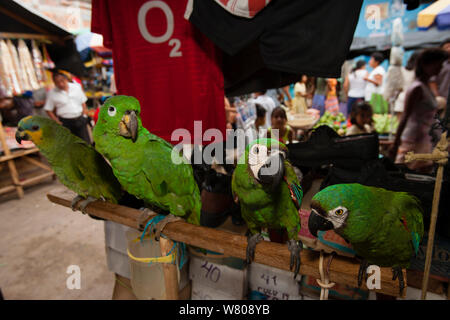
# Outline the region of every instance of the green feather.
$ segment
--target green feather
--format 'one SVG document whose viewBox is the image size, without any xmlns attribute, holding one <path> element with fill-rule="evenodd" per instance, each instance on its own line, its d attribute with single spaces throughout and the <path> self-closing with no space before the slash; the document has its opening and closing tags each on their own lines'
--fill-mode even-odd
<svg viewBox="0 0 450 320">
<path fill-rule="evenodd" d="M 99 114 L 99 119 L 94 129 L 93 133 L 96 149 L 110 161 L 115 175 L 126 191 L 140 199 L 144 200 L 148 205 L 156 206 L 177 216 L 186 218 L 189 223 L 200 224 L 201 202 L 200 192 L 194 178 L 192 167 L 182 156 L 177 153 L 173 152 L 173 146 L 163 139 L 151 133 L 143 127 L 140 117 L 140 106 L 138 100 L 133 97 L 123 96 L 115 96 L 108 99 L 101 108 Z M 129 138 L 121 136 L 118 129 L 121 121 L 127 111 L 134 111 L 137 116 L 138 125 L 137 137 L 134 142 Z M 109 107 L 115 107 L 115 114 L 108 113 Z"/>
<path fill-rule="evenodd" d="M 111 168 L 99 153 L 94 148 L 78 137 L 72 134 L 69 130 L 50 119 L 38 116 L 33 116 L 22 119 L 18 124 L 19 132 L 25 132 L 37 146 L 46 158 L 61 183 L 84 198 L 90 196 L 98 199 L 103 198 L 113 203 L 117 203 L 122 195 L 122 190 L 120 185 L 115 177 Z M 41 135 L 40 140 L 35 134 Z"/>
<path fill-rule="evenodd" d="M 312 200 L 312 207 L 321 209 L 322 214 L 326 214 L 328 219 L 332 219 L 334 210 L 338 207 L 345 207 L 348 212 L 345 222 L 334 231 L 350 242 L 358 255 L 365 258 L 370 263 L 381 266 L 392 267 L 398 266 L 403 267 L 408 267 L 412 256 L 417 250 L 424 231 L 422 211 L 419 201 L 415 197 L 403 192 L 394 192 L 379 188 L 365 186 L 358 184 L 339 184 L 325 188 L 314 196 Z"/>
<path fill-rule="evenodd" d="M 418 253 L 420 241 L 420 235 L 416 232 L 412 231 L 414 232 L 411 232 L 413 246 L 414 246 L 415 255 L 419 254 Z"/>
<path fill-rule="evenodd" d="M 246 149 L 245 153 L 240 160 L 233 174 L 232 181 L 232 189 L 233 193 L 239 200 L 242 216 L 250 230 L 252 234 L 259 233 L 261 228 L 286 229 L 288 234 L 289 239 L 298 239 L 298 233 L 300 229 L 300 220 L 298 210 L 291 196 L 290 186 L 293 186 L 292 190 L 301 205 L 302 194 L 298 179 L 292 167 L 289 162 L 285 159 L 285 178 L 286 182 L 282 181 L 275 190 L 270 190 L 262 186 L 255 178 L 249 168 L 248 161 L 249 149 L 256 143 L 269 147 L 275 145 L 281 150 L 287 150 L 284 145 L 275 140 L 267 139 L 258 139 L 250 144 Z"/>
</svg>

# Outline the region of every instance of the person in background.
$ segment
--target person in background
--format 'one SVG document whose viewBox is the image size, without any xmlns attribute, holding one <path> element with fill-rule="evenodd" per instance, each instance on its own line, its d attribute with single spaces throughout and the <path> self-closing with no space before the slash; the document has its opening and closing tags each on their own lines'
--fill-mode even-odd
<svg viewBox="0 0 450 320">
<path fill-rule="evenodd" d="M 316 78 L 316 82 L 314 94 L 312 102 L 312 108 L 319 110 L 321 116 L 324 114 L 325 110 L 325 103 L 328 87 L 327 80 L 324 78 L 317 77 L 319 78 Z"/>
<path fill-rule="evenodd" d="M 295 113 L 305 114 L 308 108 L 306 99 L 307 97 L 307 91 L 306 84 L 308 79 L 306 75 L 302 75 L 300 81 L 295 84 L 294 89 L 294 93 L 295 95 L 293 99 L 293 109 Z"/>
<path fill-rule="evenodd" d="M 258 135 L 259 131 L 259 130 L 263 128 L 266 121 L 266 111 L 264 107 L 262 107 L 259 103 L 255 104 L 256 109 L 256 113 L 257 117 L 255 121 L 255 128 Z"/>
<path fill-rule="evenodd" d="M 253 94 L 254 98 L 249 99 L 249 103 L 250 102 L 257 104 L 257 103 L 261 105 L 266 111 L 266 121 L 262 128 L 263 128 L 267 129 L 270 125 L 271 121 L 271 114 L 272 112 L 275 108 L 275 103 L 271 97 L 267 96 L 265 92 L 259 91 L 261 92 L 256 92 Z"/>
<path fill-rule="evenodd" d="M 365 79 L 368 75 L 366 68 L 365 70 L 366 62 L 363 60 L 358 60 L 355 66 L 349 74 L 345 79 L 344 84 L 344 89 L 347 94 L 348 98 L 347 103 L 347 115 L 351 116 L 352 106 L 357 100 L 365 100 L 365 88 L 367 83 Z"/>
<path fill-rule="evenodd" d="M 87 127 L 87 110 L 86 103 L 87 99 L 80 85 L 75 83 L 69 82 L 70 76 L 66 71 L 58 69 L 52 71 L 52 76 L 55 87 L 48 92 L 44 108 L 50 118 L 68 128 L 71 132 L 84 140 L 90 144 L 91 142 Z"/>
<path fill-rule="evenodd" d="M 282 86 L 281 90 L 283 97 L 283 101 L 282 99 L 284 105 L 288 108 L 292 108 L 292 98 L 290 92 L 290 86 L 288 85 L 283 87 Z"/>
<path fill-rule="evenodd" d="M 229 129 L 236 129 L 236 121 L 237 109 L 233 106 L 230 103 L 229 99 L 226 97 L 224 97 L 224 103 L 226 115 L 226 122 L 227 120 L 226 128 Z"/>
<path fill-rule="evenodd" d="M 3 124 L 4 121 L 7 122 L 7 119 L 5 119 L 5 113 L 6 115 L 13 106 L 14 106 L 12 98 L 6 96 L 5 90 L 3 89 L 1 85 L 0 86 L 0 120 Z"/>
<path fill-rule="evenodd" d="M 437 98 L 438 97 L 444 97 L 447 101 L 450 87 L 450 56 L 443 64 L 442 68 L 439 74 L 435 76 L 430 79 L 430 87 Z M 450 55 L 450 38 L 441 44 L 441 49 L 445 51 Z"/>
<path fill-rule="evenodd" d="M 404 82 L 403 85 L 403 89 L 396 100 L 394 106 L 394 111 L 399 118 L 404 110 L 404 106 L 406 93 L 409 87 L 411 86 L 415 79 L 415 66 L 417 58 L 420 52 L 419 49 L 412 54 L 408 60 L 406 66 L 402 70 Z"/>
<path fill-rule="evenodd" d="M 371 105 L 363 100 L 359 100 L 353 104 L 353 107 L 350 116 L 350 121 L 352 125 L 347 131 L 346 136 L 367 133 L 371 133 L 374 131 L 373 122 L 373 111 Z"/>
<path fill-rule="evenodd" d="M 281 107 L 277 107 L 272 111 L 271 120 L 271 126 L 268 130 L 267 134 L 268 138 L 277 138 L 273 132 L 273 128 L 278 130 L 278 140 L 284 144 L 288 143 L 292 143 L 294 136 L 293 131 L 287 123 L 287 115 L 285 110 Z"/>
<path fill-rule="evenodd" d="M 406 153 L 412 151 L 416 153 L 431 153 L 433 145 L 430 130 L 434 122 L 438 107 L 436 99 L 430 87 L 429 82 L 432 77 L 437 75 L 441 70 L 443 62 L 448 59 L 448 53 L 440 49 L 425 49 L 417 58 L 415 73 L 416 79 L 407 91 L 405 99 L 405 107 L 399 124 L 394 142 L 390 150 L 390 157 L 395 158 L 395 163 L 404 163 Z M 405 165 L 410 169 L 425 173 L 431 171 L 433 163 L 430 161 L 414 161 Z"/>
<path fill-rule="evenodd" d="M 315 91 L 315 78 L 313 77 L 309 77 L 307 78 L 306 87 L 306 100 L 307 108 L 311 108 L 312 107 L 312 103 Z"/>
<path fill-rule="evenodd" d="M 371 55 L 369 62 L 369 66 L 373 69 L 368 76 L 363 79 L 367 82 L 365 89 L 365 101 L 369 103 L 372 99 L 373 94 L 381 94 L 382 90 L 383 78 L 386 72 L 384 68 L 380 65 L 384 60 L 383 54 L 379 52 L 376 52 Z"/>
<path fill-rule="evenodd" d="M 336 78 L 330 78 L 328 79 L 327 80 L 327 85 L 328 89 L 326 98 L 325 103 L 325 110 L 334 115 L 337 115 L 339 112 L 339 102 L 337 96 L 337 90 L 336 88 L 338 83 Z"/>
<path fill-rule="evenodd" d="M 49 116 L 47 114 L 43 108 L 45 104 L 47 92 L 46 88 L 41 88 L 34 91 L 33 90 L 34 106 L 34 115 L 37 115 L 47 117 Z"/>
</svg>

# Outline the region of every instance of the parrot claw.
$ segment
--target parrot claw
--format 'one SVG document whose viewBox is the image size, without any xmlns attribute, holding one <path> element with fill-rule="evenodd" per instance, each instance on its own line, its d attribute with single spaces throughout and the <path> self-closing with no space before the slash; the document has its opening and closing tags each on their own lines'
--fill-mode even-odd
<svg viewBox="0 0 450 320">
<path fill-rule="evenodd" d="M 75 197 L 74 197 L 71 203 L 71 209 L 74 211 L 76 211 L 75 205 L 76 207 L 76 205 L 79 201 L 84 199 L 84 198 L 78 195 Z"/>
<path fill-rule="evenodd" d="M 292 239 L 287 242 L 288 248 L 291 254 L 290 259 L 290 268 L 291 272 L 294 268 L 294 278 L 295 280 L 299 272 L 301 263 L 301 258 L 300 253 L 303 247 L 303 245 L 301 241 Z"/>
<path fill-rule="evenodd" d="M 80 211 L 84 214 L 86 214 L 85 210 L 88 205 L 93 202 L 97 200 L 96 198 L 89 196 L 86 199 L 80 202 L 80 206 L 79 207 Z"/>
<path fill-rule="evenodd" d="M 403 290 L 405 287 L 404 279 L 402 269 L 401 267 L 394 267 L 392 268 L 393 276 L 392 280 L 395 281 L 398 277 L 399 282 L 400 296 L 402 296 L 403 292 Z"/>
<path fill-rule="evenodd" d="M 143 207 L 138 210 L 142 211 L 142 213 L 140 215 L 137 220 L 137 229 L 141 231 L 143 231 L 145 227 L 145 225 L 147 221 L 152 215 L 150 214 L 151 212 L 152 211 L 147 208 Z"/>
<path fill-rule="evenodd" d="M 161 233 L 167 224 L 171 222 L 182 220 L 181 218 L 176 216 L 172 214 L 168 214 L 165 218 L 156 224 L 155 229 L 155 240 L 158 241 L 159 241 Z"/>
<path fill-rule="evenodd" d="M 362 260 L 360 266 L 358 273 L 358 288 L 361 287 L 364 278 L 366 281 L 368 277 L 367 271 L 367 267 L 368 269 L 369 264 L 366 260 Z"/>
<path fill-rule="evenodd" d="M 264 239 L 262 235 L 259 233 L 256 234 L 247 236 L 247 243 L 246 258 L 247 264 L 250 264 L 254 258 L 255 252 L 255 248 L 258 243 Z"/>
</svg>

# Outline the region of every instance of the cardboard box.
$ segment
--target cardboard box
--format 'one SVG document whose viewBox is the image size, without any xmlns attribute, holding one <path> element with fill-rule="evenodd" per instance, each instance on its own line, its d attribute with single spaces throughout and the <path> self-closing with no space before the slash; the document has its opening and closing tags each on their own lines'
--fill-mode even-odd
<svg viewBox="0 0 450 320">
<path fill-rule="evenodd" d="M 346 285 L 336 283 L 334 287 L 329 290 L 329 299 L 350 300 L 368 300 L 369 296 L 369 291 L 364 290 Z M 309 276 L 303 276 L 301 283 L 301 292 L 306 294 L 311 293 L 320 295 L 321 288 L 317 283 L 316 279 Z"/>
<path fill-rule="evenodd" d="M 231 299 L 240 300 L 245 298 L 247 294 L 247 268 L 239 269 L 232 268 L 228 266 L 215 263 L 191 255 L 189 271 L 189 277 L 192 281 L 192 297 L 211 297 L 211 299 L 226 299 L 223 297 L 228 297 Z M 203 290 L 206 286 L 208 290 Z"/>
<path fill-rule="evenodd" d="M 437 279 L 448 282 L 448 279 L 450 279 L 450 240 L 441 236 L 436 235 L 434 240 L 434 244 L 430 274 Z M 423 240 L 420 245 L 419 250 L 417 256 L 412 258 L 411 263 L 409 269 L 414 270 L 423 271 L 425 263 L 426 256 L 427 242 L 428 238 L 425 234 Z"/>
<path fill-rule="evenodd" d="M 257 291 L 266 296 L 268 300 L 300 300 L 303 298 L 299 293 L 299 281 L 293 279 L 293 273 L 291 272 L 252 262 L 249 268 L 249 291 Z M 300 279 L 300 275 L 296 278 Z"/>
<path fill-rule="evenodd" d="M 220 291 L 205 285 L 202 283 L 197 281 L 193 281 L 192 283 L 191 300 L 238 300 L 237 298 L 222 291 Z M 243 298 L 239 298 L 239 300 L 241 299 Z"/>
</svg>

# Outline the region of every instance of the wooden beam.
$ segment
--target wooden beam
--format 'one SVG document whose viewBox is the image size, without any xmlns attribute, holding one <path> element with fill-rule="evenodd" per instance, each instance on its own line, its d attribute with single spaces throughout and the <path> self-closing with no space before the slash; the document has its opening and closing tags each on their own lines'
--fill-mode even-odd
<svg viewBox="0 0 450 320">
<path fill-rule="evenodd" d="M 0 38 L 13 39 L 21 39 L 34 40 L 38 40 L 50 42 L 52 41 L 60 44 L 64 44 L 63 39 L 57 36 L 46 34 L 40 34 L 20 33 L 0 32 Z"/>
<path fill-rule="evenodd" d="M 5 154 L 4 156 L 0 156 L 0 162 L 2 162 L 10 160 L 24 156 L 30 154 L 34 153 L 39 152 L 39 149 L 37 148 L 29 148 L 31 149 L 15 150 L 12 152 L 8 149 L 7 153 L 5 150 Z"/>
<path fill-rule="evenodd" d="M 0 12 L 1 12 L 10 17 L 29 27 L 34 30 L 42 34 L 47 34 L 47 30 L 33 23 L 19 15 L 5 8 L 1 7 L 0 8 Z"/>
<path fill-rule="evenodd" d="M 28 162 L 43 169 L 47 171 L 53 171 L 50 167 L 40 161 L 37 160 L 26 156 L 24 156 L 21 158 Z"/>
<path fill-rule="evenodd" d="M 176 264 L 163 263 L 162 266 L 164 274 L 165 286 L 165 296 L 166 300 L 178 300 L 179 298 L 178 270 L 176 269 L 178 268 Z M 174 244 L 170 239 L 166 239 L 162 237 L 160 239 L 161 256 L 165 256 L 168 255 Z"/>
<path fill-rule="evenodd" d="M 246 237 L 235 233 L 190 224 L 183 221 L 168 223 L 163 232 L 166 236 L 173 240 L 238 258 L 245 259 L 247 242 Z M 138 210 L 101 201 L 97 201 L 87 205 L 86 212 L 92 215 L 132 227 L 137 229 L 137 222 L 142 212 Z M 289 271 L 290 254 L 286 245 L 264 241 L 256 246 L 254 262 Z M 336 256 L 331 263 L 329 277 L 330 281 L 350 286 L 357 287 L 357 277 L 360 263 L 356 260 L 340 256 Z M 310 276 L 319 280 L 320 276 L 318 267 L 319 259 L 319 253 L 311 250 L 302 250 L 300 274 Z M 392 281 L 392 272 L 390 268 L 381 268 L 381 289 L 375 291 L 386 295 L 399 296 L 399 286 L 398 281 Z M 47 196 L 50 201 L 68 208 L 76 194 L 68 189 L 50 192 Z M 368 289 L 364 283 L 362 289 Z M 405 280 L 407 272 L 403 271 Z M 403 293 L 403 298 L 406 293 L 406 287 Z"/>
<path fill-rule="evenodd" d="M 0 195 L 3 194 L 8 193 L 15 190 L 17 188 L 13 185 L 9 185 L 11 186 L 5 186 L 7 187 L 0 188 Z"/>
<path fill-rule="evenodd" d="M 23 186 L 27 186 L 32 185 L 36 183 L 40 182 L 49 178 L 52 178 L 54 174 L 53 172 L 47 172 L 37 176 L 21 181 L 20 185 Z"/>
</svg>

